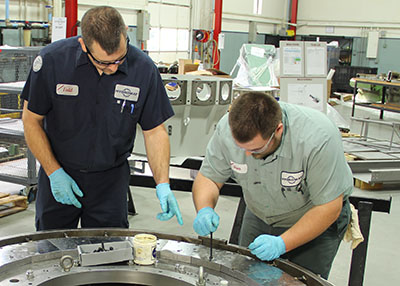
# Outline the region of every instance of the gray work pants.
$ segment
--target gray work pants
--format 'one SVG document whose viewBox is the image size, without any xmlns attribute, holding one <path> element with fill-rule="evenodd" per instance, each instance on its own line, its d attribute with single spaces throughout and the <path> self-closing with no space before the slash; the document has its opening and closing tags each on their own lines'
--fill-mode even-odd
<svg viewBox="0 0 400 286">
<path fill-rule="evenodd" d="M 324 232 L 313 240 L 281 256 L 281 258 L 287 259 L 292 262 L 303 267 L 324 278 L 327 279 L 335 256 L 345 233 L 351 217 L 351 212 L 348 200 L 344 201 L 341 213 L 336 221 Z M 239 237 L 239 245 L 246 247 L 257 237 L 262 234 L 280 235 L 289 228 L 272 227 L 257 217 L 247 208 L 246 208 Z"/>
</svg>

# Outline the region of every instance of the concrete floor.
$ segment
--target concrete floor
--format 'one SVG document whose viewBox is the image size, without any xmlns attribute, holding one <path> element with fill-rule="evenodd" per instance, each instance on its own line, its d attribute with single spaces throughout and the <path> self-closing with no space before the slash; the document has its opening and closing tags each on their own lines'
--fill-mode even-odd
<svg viewBox="0 0 400 286">
<path fill-rule="evenodd" d="M 394 186 L 384 186 L 383 190 L 376 191 L 354 190 L 354 195 L 386 199 L 393 198 L 390 214 L 374 212 L 372 216 L 365 276 L 364 281 L 364 286 L 371 286 L 382 285 L 383 280 L 385 285 L 400 285 L 400 279 L 397 275 L 400 256 L 399 248 L 400 238 L 400 231 L 398 226 L 400 219 L 400 185 Z M 175 194 L 180 206 L 184 221 L 184 226 L 179 226 L 175 219 L 165 222 L 161 222 L 156 219 L 156 215 L 160 208 L 154 189 L 133 187 L 131 189 L 138 214 L 129 218 L 131 228 L 146 231 L 154 231 L 189 236 L 197 236 L 192 227 L 195 216 L 195 212 L 190 193 L 177 191 Z M 35 209 L 34 204 L 30 204 L 27 210 L 6 217 L 0 218 L 0 237 L 23 233 L 34 232 L 34 219 Z M 238 202 L 237 198 L 221 196 L 215 211 L 220 215 L 221 221 L 220 226 L 213 237 L 228 240 L 232 226 Z M 347 285 L 350 267 L 351 255 L 350 244 L 343 242 L 335 259 L 329 280 L 335 285 L 340 286 Z M 350 121 L 350 104 L 341 104 L 336 108 L 350 125 L 351 132 L 360 133 L 359 123 Z M 370 131 L 372 136 L 390 139 L 391 130 L 384 127 L 372 127 Z M 357 107 L 356 117 L 369 117 L 373 119 L 378 119 L 379 113 L 373 110 Z M 393 121 L 400 121 L 399 114 L 387 112 L 384 120 Z M 0 190 L 1 193 L 7 190 Z"/>
</svg>

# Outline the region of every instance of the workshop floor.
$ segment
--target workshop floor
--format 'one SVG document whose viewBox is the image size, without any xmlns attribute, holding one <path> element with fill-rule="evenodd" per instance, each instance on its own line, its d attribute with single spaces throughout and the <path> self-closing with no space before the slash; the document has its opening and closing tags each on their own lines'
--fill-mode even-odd
<svg viewBox="0 0 400 286">
<path fill-rule="evenodd" d="M 399 223 L 400 219 L 400 185 L 394 186 L 385 186 L 383 190 L 373 191 L 354 189 L 354 195 L 387 199 L 392 196 L 391 214 L 374 212 L 372 216 L 368 249 L 364 286 L 371 286 L 382 285 L 382 280 L 384 285 L 400 285 L 400 279 L 397 272 L 400 265 L 399 239 L 400 235 Z M 192 226 L 195 215 L 195 211 L 190 193 L 182 192 L 175 192 L 184 220 L 184 226 L 179 226 L 175 219 L 167 222 L 161 222 L 156 219 L 156 214 L 159 210 L 159 204 L 153 189 L 135 187 L 131 189 L 134 199 L 137 215 L 129 218 L 131 228 L 142 230 L 170 233 L 177 235 L 196 236 Z M 23 233 L 34 232 L 34 220 L 35 208 L 34 204 L 30 204 L 27 210 L 6 217 L 0 218 L 0 237 Z M 221 218 L 220 226 L 214 237 L 228 240 L 230 233 L 238 201 L 237 198 L 221 196 L 216 209 Z M 346 286 L 348 280 L 351 258 L 350 244 L 343 242 L 335 259 L 329 281 L 338 286 Z M 342 115 L 350 125 L 351 132 L 359 133 L 360 129 L 356 122 L 350 122 L 350 105 L 346 103 L 335 107 Z M 370 126 L 370 135 L 390 140 L 391 130 L 383 127 Z M 357 107 L 356 117 L 364 117 L 368 116 L 372 119 L 379 119 L 378 111 Z M 385 112 L 385 121 L 400 121 L 400 114 Z"/>
</svg>

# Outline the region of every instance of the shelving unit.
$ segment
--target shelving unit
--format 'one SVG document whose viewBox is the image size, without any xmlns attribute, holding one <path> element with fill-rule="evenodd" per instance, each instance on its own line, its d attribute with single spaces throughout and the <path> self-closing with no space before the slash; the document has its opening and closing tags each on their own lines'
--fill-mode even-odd
<svg viewBox="0 0 400 286">
<path fill-rule="evenodd" d="M 393 87 L 400 88 L 400 82 L 389 82 L 381 80 L 357 78 L 352 78 L 355 82 L 354 87 L 353 94 L 352 117 L 354 117 L 355 112 L 355 108 L 357 105 L 380 110 L 380 119 L 384 119 L 383 118 L 384 111 L 387 111 L 400 113 L 400 105 L 393 103 L 386 103 L 385 98 L 386 88 Z M 382 99 L 381 103 L 362 103 L 356 102 L 357 86 L 358 83 L 362 83 L 382 86 Z"/>
</svg>

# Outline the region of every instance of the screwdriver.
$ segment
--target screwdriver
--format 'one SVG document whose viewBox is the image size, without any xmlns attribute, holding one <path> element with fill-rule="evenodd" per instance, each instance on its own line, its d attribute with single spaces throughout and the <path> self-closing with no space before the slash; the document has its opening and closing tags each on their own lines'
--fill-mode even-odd
<svg viewBox="0 0 400 286">
<path fill-rule="evenodd" d="M 209 261 L 211 261 L 213 257 L 212 255 L 213 245 L 213 234 L 211 231 L 210 236 L 210 254 Z"/>
</svg>

